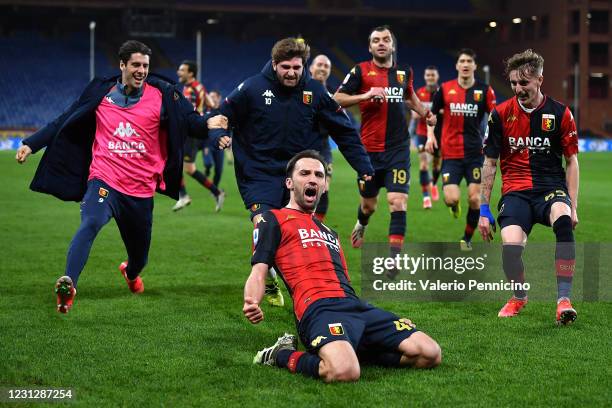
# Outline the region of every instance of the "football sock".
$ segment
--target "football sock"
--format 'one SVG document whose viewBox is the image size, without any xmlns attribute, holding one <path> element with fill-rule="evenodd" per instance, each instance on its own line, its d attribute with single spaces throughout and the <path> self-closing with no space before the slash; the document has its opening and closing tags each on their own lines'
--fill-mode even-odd
<svg viewBox="0 0 612 408">
<path fill-rule="evenodd" d="M 371 215 L 372 214 L 364 214 L 362 210 L 360 205 L 358 208 L 358 217 L 359 223 L 363 226 L 364 226 L 368 225 L 369 219 Z"/>
<path fill-rule="evenodd" d="M 558 299 L 565 297 L 569 298 L 571 290 L 573 276 L 575 268 L 575 245 L 571 219 L 568 215 L 563 215 L 556 220 L 553 225 L 553 230 L 556 236 L 555 262 L 558 291 Z"/>
<path fill-rule="evenodd" d="M 182 198 L 187 195 L 184 179 L 182 176 L 181 178 L 179 192 L 179 198 Z"/>
<path fill-rule="evenodd" d="M 422 190 L 423 196 L 424 197 L 428 197 L 429 193 L 428 188 L 430 184 L 430 180 L 429 171 L 427 170 L 420 170 L 420 182 Z"/>
<path fill-rule="evenodd" d="M 502 257 L 503 269 L 508 281 L 508 282 L 513 281 L 516 283 L 524 283 L 524 267 L 522 259 L 522 253 L 524 249 L 522 245 L 517 245 L 505 244 L 502 249 Z M 525 291 L 521 289 L 514 290 L 514 296 L 520 299 L 525 298 L 527 295 Z"/>
<path fill-rule="evenodd" d="M 315 215 L 319 220 L 323 222 L 328 209 L 329 202 L 329 198 L 328 193 L 327 191 L 323 193 L 317 206 Z"/>
<path fill-rule="evenodd" d="M 441 171 L 442 170 L 438 169 L 434 168 L 432 171 L 432 182 L 435 186 L 436 185 L 440 175 Z"/>
<path fill-rule="evenodd" d="M 220 193 L 219 189 L 208 179 L 204 175 L 203 173 L 197 170 L 196 171 L 190 175 L 190 176 L 196 180 L 206 188 L 210 190 L 217 197 Z"/>
<path fill-rule="evenodd" d="M 477 226 L 480 214 L 480 209 L 475 209 L 469 208 L 466 217 L 466 225 L 463 240 L 470 242 Z"/>
<path fill-rule="evenodd" d="M 319 356 L 311 353 L 292 350 L 281 350 L 277 352 L 276 361 L 276 365 L 281 368 L 287 368 L 292 373 L 300 373 L 306 376 L 314 378 L 319 378 L 319 365 L 321 361 Z"/>
<path fill-rule="evenodd" d="M 390 253 L 392 257 L 400 253 L 403 245 L 406 229 L 406 211 L 394 211 L 390 214 L 389 237 Z"/>
</svg>

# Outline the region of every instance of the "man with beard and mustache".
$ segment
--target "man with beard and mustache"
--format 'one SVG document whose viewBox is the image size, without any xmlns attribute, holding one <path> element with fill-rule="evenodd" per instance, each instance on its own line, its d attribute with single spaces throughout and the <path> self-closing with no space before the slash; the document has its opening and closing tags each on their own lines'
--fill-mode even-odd
<svg viewBox="0 0 612 408">
<path fill-rule="evenodd" d="M 375 170 L 375 175 L 371 181 L 358 180 L 359 190 L 361 197 L 357 215 L 357 221 L 351 235 L 351 243 L 354 248 L 361 247 L 369 220 L 377 208 L 379 190 L 384 187 L 387 191 L 387 202 L 391 213 L 388 237 L 392 256 L 400 252 L 403 244 L 406 230 L 406 215 L 410 173 L 410 144 L 408 127 L 406 117 L 406 106 L 429 120 L 432 116 L 431 112 L 421 104 L 413 88 L 413 73 L 411 67 L 399 68 L 396 60 L 397 40 L 387 25 L 373 28 L 368 39 L 372 60 L 360 63 L 354 67 L 346 77 L 334 97 L 342 107 L 347 107 L 359 104 L 361 115 L 361 139 L 367 150 Z"/>
<path fill-rule="evenodd" d="M 319 132 L 323 138 L 322 145 L 320 152 L 327 164 L 327 179 L 328 185 L 320 200 L 316 210 L 315 215 L 319 220 L 324 221 L 329 207 L 329 184 L 331 181 L 333 170 L 333 158 L 329 141 L 329 135 L 327 129 L 319 123 Z M 320 54 L 313 59 L 309 68 L 312 78 L 320 82 L 329 93 L 330 90 L 327 84 L 327 80 L 330 76 L 332 64 L 330 60 L 326 55 Z"/>
<path fill-rule="evenodd" d="M 306 149 L 321 150 L 323 139 L 316 130 L 320 124 L 324 125 L 349 163 L 361 177 L 369 178 L 373 171 L 371 164 L 357 133 L 348 117 L 319 81 L 312 79 L 304 69 L 309 56 L 309 47 L 302 39 L 286 38 L 277 42 L 272 49 L 271 58 L 260 73 L 245 80 L 226 98 L 219 110 L 228 119 L 233 131 L 233 138 L 224 130 L 210 132 L 219 148 L 233 147 L 237 184 L 245 206 L 250 212 L 251 219 L 256 226 L 264 211 L 282 207 L 288 200 L 288 192 L 284 186 L 286 164 L 295 154 Z M 266 299 L 271 305 L 282 306 L 284 302 L 274 271 L 271 270 Z"/>
<path fill-rule="evenodd" d="M 532 227 L 537 223 L 552 227 L 556 238 L 555 264 L 557 283 L 557 299 L 556 318 L 557 324 L 570 324 L 578 316 L 569 299 L 575 267 L 575 243 L 573 230 L 578 224 L 577 212 L 579 179 L 578 150 L 578 134 L 570 108 L 541 93 L 544 59 L 530 49 L 514 55 L 506 61 L 506 71 L 515 97 L 504 102 L 494 109 L 489 120 L 484 150 L 485 158 L 482 173 L 482 188 L 479 229 L 484 240 L 491 241 L 495 223 L 489 205 L 499 157 L 502 177 L 502 196 L 499 202 L 498 222 L 501 228 L 501 236 L 503 244 L 502 263 L 508 281 L 523 283 L 525 278 L 522 254 Z M 517 316 L 527 302 L 527 293 L 523 290 L 515 290 L 514 295 L 498 313 L 499 318 Z M 562 167 L 562 156 L 565 157 L 566 168 Z"/>
<path fill-rule="evenodd" d="M 266 275 L 269 267 L 274 266 L 283 279 L 292 297 L 298 334 L 307 351 L 297 351 L 297 337 L 290 334 L 282 335 L 275 344 L 258 352 L 252 363 L 285 368 L 292 372 L 329 382 L 357 381 L 360 376 L 360 364 L 372 364 L 393 367 L 434 368 L 442 362 L 440 346 L 426 334 L 417 330 L 410 320 L 399 317 L 359 299 L 351 285 L 347 266 L 337 233 L 323 224 L 313 214 L 326 185 L 325 161 L 318 152 L 312 150 L 298 153 L 287 164 L 285 184 L 290 193 L 289 203 L 285 208 L 265 211 L 255 229 L 255 249 L 251 260 L 252 270 L 245 284 L 243 313 L 251 323 L 258 324 L 265 318 L 259 305 L 264 295 Z"/>
<path fill-rule="evenodd" d="M 476 55 L 473 50 L 465 48 L 459 51 L 456 64 L 458 78 L 443 83 L 433 98 L 432 110 L 437 116 L 441 110 L 442 123 L 440 138 L 440 146 L 442 158 L 442 176 L 444 200 L 454 219 L 461 217 L 461 195 L 460 184 L 463 178 L 466 179 L 468 195 L 468 208 L 464 233 L 460 240 L 460 250 L 467 251 L 472 250 L 471 241 L 478 224 L 480 199 L 480 171 L 483 162 L 482 145 L 483 138 L 482 131 L 485 114 L 492 111 L 496 102 L 493 89 L 488 85 L 476 80 L 475 75 L 476 67 Z M 433 126 L 429 126 L 426 151 L 433 154 L 438 145 Z"/>
<path fill-rule="evenodd" d="M 88 259 L 92 245 L 98 233 L 111 218 L 115 219 L 127 251 L 128 260 L 120 264 L 119 269 L 131 292 L 137 294 L 145 291 L 140 273 L 147 263 L 152 229 L 153 197 L 156 190 L 177 200 L 182 172 L 183 147 L 187 136 L 206 139 L 208 127 L 227 127 L 226 119 L 219 115 L 211 120 L 210 115 L 201 116 L 183 96 L 179 89 L 159 77 L 149 74 L 151 49 L 141 42 L 130 40 L 121 45 L 118 53 L 121 76 L 102 79 L 93 79 L 76 102 L 54 121 L 24 140 L 16 155 L 16 160 L 23 164 L 29 155 L 47 147 L 29 188 L 35 191 L 51 194 L 65 201 L 81 201 L 81 224 L 68 249 L 65 274 L 56 281 L 57 310 L 65 314 L 72 308 L 78 279 Z"/>
</svg>

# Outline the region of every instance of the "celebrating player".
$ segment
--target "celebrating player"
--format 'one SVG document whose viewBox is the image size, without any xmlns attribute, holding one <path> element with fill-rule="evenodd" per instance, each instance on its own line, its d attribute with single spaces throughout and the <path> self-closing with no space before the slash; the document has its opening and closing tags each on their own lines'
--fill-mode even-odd
<svg viewBox="0 0 612 408">
<path fill-rule="evenodd" d="M 153 199 L 156 190 L 173 198 L 178 198 L 181 175 L 182 150 L 186 136 L 207 138 L 207 126 L 227 126 L 222 115 L 212 119 L 199 115 L 174 86 L 158 78 L 148 75 L 151 50 L 145 44 L 131 40 L 124 43 L 119 50 L 121 76 L 104 80 L 96 78 L 90 83 L 77 101 L 55 120 L 25 140 L 17 152 L 16 159 L 22 164 L 30 154 L 46 148 L 30 187 L 35 191 L 51 194 L 65 201 L 81 201 L 81 224 L 68 249 L 65 275 L 56 281 L 57 310 L 65 314 L 71 309 L 76 292 L 78 278 L 87 261 L 94 240 L 101 229 L 111 218 L 115 218 L 129 258 L 118 267 L 132 293 L 142 293 L 145 289 L 139 272 L 146 266 L 151 238 Z"/>
<path fill-rule="evenodd" d="M 333 158 L 329 141 L 329 135 L 327 130 L 320 122 L 318 131 L 319 131 L 322 138 L 322 146 L 320 152 L 327 164 L 327 179 L 328 185 L 320 200 L 316 210 L 315 215 L 320 221 L 324 221 L 329 205 L 329 184 L 330 184 L 333 171 Z M 329 93 L 330 90 L 327 85 L 327 79 L 329 78 L 331 71 L 331 61 L 326 55 L 320 54 L 313 59 L 310 65 L 309 70 L 312 78 L 320 82 Z"/>
<path fill-rule="evenodd" d="M 486 156 L 482 171 L 482 191 L 479 226 L 483 239 L 490 240 L 494 231 L 495 221 L 489 207 L 490 199 L 499 157 L 502 176 L 502 195 L 498 207 L 498 217 L 503 245 L 503 268 L 508 281 L 524 283 L 524 268 L 522 260 L 522 253 L 533 225 L 537 223 L 552 227 L 556 237 L 555 264 L 558 290 L 557 297 L 556 321 L 560 324 L 567 324 L 576 320 L 577 314 L 569 299 L 575 265 L 575 246 L 573 230 L 578 223 L 577 209 L 578 205 L 579 170 L 577 155 L 578 151 L 578 137 L 575 123 L 569 108 L 542 93 L 544 59 L 529 49 L 506 60 L 506 71 L 515 97 L 497 106 L 490 117 L 484 151 Z M 527 303 L 527 292 L 517 289 L 513 296 L 498 313 L 500 317 L 516 316 Z M 566 168 L 562 166 L 562 154 L 565 158 Z"/>
<path fill-rule="evenodd" d="M 475 52 L 470 49 L 463 49 L 459 52 L 456 67 L 459 78 L 444 83 L 433 98 L 432 111 L 436 113 L 443 109 L 443 124 L 441 130 L 442 171 L 444 199 L 454 218 L 459 218 L 461 214 L 461 199 L 460 183 L 464 177 L 468 185 L 468 209 L 464 234 L 460 241 L 461 250 L 471 250 L 471 240 L 478 223 L 479 214 L 481 169 L 483 161 L 482 149 L 483 137 L 481 129 L 485 112 L 491 112 L 496 103 L 493 88 L 476 80 L 474 74 L 477 66 Z M 438 145 L 433 127 L 429 125 L 426 149 L 431 154 Z"/>
<path fill-rule="evenodd" d="M 441 350 L 437 343 L 427 335 L 417 330 L 410 320 L 400 318 L 394 314 L 377 308 L 359 299 L 351 286 L 346 263 L 337 234 L 312 215 L 326 186 L 325 161 L 316 151 L 304 151 L 293 157 L 287 165 L 286 187 L 290 190 L 290 201 L 286 207 L 264 213 L 256 227 L 255 234 L 256 240 L 251 273 L 245 284 L 243 314 L 254 324 L 261 322 L 265 316 L 259 305 L 264 293 L 267 270 L 273 265 L 282 276 L 293 299 L 297 328 L 301 341 L 308 348 L 306 352 L 296 351 L 297 336 L 285 334 L 272 346 L 259 351 L 254 359 L 254 363 L 275 366 L 328 382 L 337 381 L 357 381 L 360 375 L 360 363 L 370 363 L 392 367 L 412 366 L 418 368 L 433 368 L 441 363 Z"/>
<path fill-rule="evenodd" d="M 323 139 L 319 132 L 312 132 L 322 122 L 351 165 L 361 177 L 369 178 L 373 171 L 370 161 L 349 118 L 329 95 L 321 83 L 311 78 L 304 70 L 309 54 L 309 47 L 302 39 L 286 38 L 276 42 L 271 52 L 272 60 L 266 64 L 261 73 L 245 80 L 226 98 L 219 111 L 228 118 L 234 133 L 231 139 L 225 130 L 211 131 L 211 136 L 215 135 L 219 148 L 226 148 L 233 142 L 237 184 L 245 205 L 250 211 L 252 221 L 257 224 L 261 213 L 270 209 L 280 208 L 288 201 L 288 193 L 284 186 L 285 168 L 292 156 L 305 149 L 321 150 Z M 268 300 L 271 304 L 281 306 L 284 302 L 273 272 L 268 284 Z"/>
<path fill-rule="evenodd" d="M 205 105 L 212 106 L 213 102 L 206 92 L 205 88 L 196 78 L 198 71 L 197 62 L 187 60 L 182 62 L 177 71 L 179 82 L 184 85 L 183 94 L 193 105 L 195 109 L 198 113 L 203 114 L 205 110 Z M 201 185 L 210 190 L 215 198 L 216 204 L 215 211 L 220 211 L 223 205 L 225 193 L 217 187 L 216 183 L 211 182 L 205 175 L 196 168 L 195 161 L 198 151 L 203 149 L 206 144 L 205 140 L 188 137 L 184 149 L 184 171 Z M 192 201 L 186 190 L 184 179 L 181 179 L 181 187 L 179 195 L 179 199 L 173 207 L 173 211 L 178 211 L 189 205 Z"/>
<path fill-rule="evenodd" d="M 424 117 L 432 118 L 431 112 L 422 106 L 413 89 L 413 74 L 411 68 L 400 69 L 397 65 L 395 54 L 397 43 L 394 35 L 387 26 L 373 28 L 369 38 L 369 50 L 373 59 L 357 65 L 350 71 L 334 96 L 341 106 L 346 107 L 358 104 L 362 116 L 361 131 L 361 139 L 369 155 L 375 170 L 375 175 L 371 181 L 358 180 L 359 190 L 361 196 L 356 223 L 351 235 L 351 243 L 354 248 L 361 247 L 369 219 L 376 209 L 380 187 L 385 187 L 387 191 L 387 200 L 390 212 L 389 241 L 392 252 L 396 253 L 400 251 L 403 244 L 406 228 L 406 215 L 410 173 L 410 147 L 405 104 Z"/>
<path fill-rule="evenodd" d="M 416 144 L 419 152 L 419 166 L 420 182 L 423 195 L 423 209 L 432 209 L 432 201 L 439 201 L 439 194 L 437 184 L 441 168 L 441 162 L 439 149 L 435 149 L 433 155 L 425 151 L 425 147 L 427 140 L 427 126 L 426 119 L 413 112 L 411 127 L 411 131 L 415 127 L 414 132 L 417 138 Z M 429 66 L 425 68 L 424 75 L 425 85 L 417 90 L 416 93 L 423 106 L 427 109 L 431 109 L 433 96 L 439 88 L 438 80 L 439 80 L 438 68 L 434 66 Z M 429 172 L 429 166 L 432 162 L 432 176 Z"/>
</svg>

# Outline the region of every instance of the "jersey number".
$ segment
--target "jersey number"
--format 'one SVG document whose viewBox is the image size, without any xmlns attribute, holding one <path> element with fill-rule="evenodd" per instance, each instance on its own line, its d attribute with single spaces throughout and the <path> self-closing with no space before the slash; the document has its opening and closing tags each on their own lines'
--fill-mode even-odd
<svg viewBox="0 0 612 408">
<path fill-rule="evenodd" d="M 402 169 L 393 169 L 393 183 L 396 184 L 406 184 L 407 180 L 407 175 L 406 170 Z"/>
<path fill-rule="evenodd" d="M 409 331 L 413 329 L 411 326 L 401 321 L 394 321 L 395 326 L 397 331 L 407 330 Z"/>
<path fill-rule="evenodd" d="M 559 197 L 565 197 L 568 195 L 562 190 L 557 190 L 554 192 L 552 192 L 546 195 L 545 198 L 545 203 L 556 196 Z"/>
<path fill-rule="evenodd" d="M 265 104 L 267 105 L 271 105 L 272 99 L 270 98 L 265 98 Z"/>
<path fill-rule="evenodd" d="M 473 176 L 474 180 L 480 180 L 481 174 L 481 172 L 480 168 L 474 168 L 473 171 Z"/>
</svg>

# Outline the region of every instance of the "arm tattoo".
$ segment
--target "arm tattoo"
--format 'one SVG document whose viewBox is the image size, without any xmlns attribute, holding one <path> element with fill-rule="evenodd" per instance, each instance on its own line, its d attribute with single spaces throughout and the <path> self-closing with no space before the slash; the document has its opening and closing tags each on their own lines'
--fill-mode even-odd
<svg viewBox="0 0 612 408">
<path fill-rule="evenodd" d="M 485 157 L 481 174 L 481 204 L 489 204 L 492 190 L 495 179 L 497 167 L 497 160 L 492 158 Z"/>
</svg>

